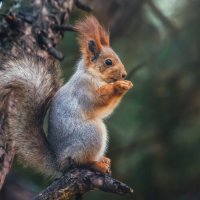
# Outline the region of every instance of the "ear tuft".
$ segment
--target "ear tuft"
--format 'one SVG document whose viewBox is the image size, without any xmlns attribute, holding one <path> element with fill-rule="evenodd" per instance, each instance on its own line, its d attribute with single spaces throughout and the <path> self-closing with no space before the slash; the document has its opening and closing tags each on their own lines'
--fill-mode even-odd
<svg viewBox="0 0 200 200">
<path fill-rule="evenodd" d="M 78 38 L 80 45 L 81 51 L 83 55 L 85 58 L 89 58 L 91 56 L 91 52 L 94 58 L 98 53 L 98 56 L 102 48 L 102 46 L 109 46 L 109 35 L 107 31 L 103 28 L 95 17 L 91 15 L 92 16 L 88 16 L 84 19 L 79 21 L 75 24 L 74 28 L 78 33 L 79 34 Z"/>
<path fill-rule="evenodd" d="M 92 61 L 96 60 L 99 56 L 99 52 L 97 48 L 97 46 L 95 42 L 96 41 L 90 40 L 88 44 L 88 48 L 93 55 L 92 59 L 91 57 L 91 61 Z"/>
</svg>

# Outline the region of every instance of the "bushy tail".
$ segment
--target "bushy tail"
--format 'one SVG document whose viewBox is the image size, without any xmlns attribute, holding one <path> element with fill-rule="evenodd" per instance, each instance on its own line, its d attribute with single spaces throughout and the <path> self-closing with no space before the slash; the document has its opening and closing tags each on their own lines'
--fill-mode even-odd
<svg viewBox="0 0 200 200">
<path fill-rule="evenodd" d="M 46 173 L 44 172 L 55 170 L 55 165 L 52 156 L 53 154 L 49 146 L 43 130 L 43 123 L 44 117 L 52 98 L 61 85 L 60 72 L 60 67 L 52 60 L 46 60 L 36 57 L 28 55 L 20 55 L 18 58 L 14 57 L 7 58 L 0 61 L 0 116 L 2 121 L 2 129 L 0 132 L 0 139 L 8 136 L 9 142 L 19 158 L 26 164 L 37 169 L 41 172 Z"/>
</svg>

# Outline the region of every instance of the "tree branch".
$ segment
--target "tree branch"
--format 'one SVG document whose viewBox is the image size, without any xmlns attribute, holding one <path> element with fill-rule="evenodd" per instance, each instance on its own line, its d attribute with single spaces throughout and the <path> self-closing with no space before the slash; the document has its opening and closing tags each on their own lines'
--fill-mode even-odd
<svg viewBox="0 0 200 200">
<path fill-rule="evenodd" d="M 86 4 L 83 3 L 79 0 L 75 0 L 75 4 L 77 7 L 78 8 L 79 8 L 88 12 L 92 11 L 91 7 Z"/>
<path fill-rule="evenodd" d="M 87 169 L 79 168 L 76 168 L 69 170 L 64 176 L 59 179 L 55 181 L 48 187 L 33 199 L 36 200 L 67 200 L 73 197 L 82 197 L 82 195 L 91 190 L 98 189 L 99 189 L 106 192 L 114 193 L 120 195 L 122 195 L 133 192 L 133 189 L 128 186 L 120 181 L 116 180 L 111 177 L 107 175 L 102 174 L 98 172 L 91 171 Z"/>
<path fill-rule="evenodd" d="M 169 20 L 156 5 L 152 0 L 147 0 L 147 3 L 154 13 L 161 21 L 172 33 L 177 34 L 179 32 L 179 28 L 176 25 L 176 24 Z"/>
</svg>

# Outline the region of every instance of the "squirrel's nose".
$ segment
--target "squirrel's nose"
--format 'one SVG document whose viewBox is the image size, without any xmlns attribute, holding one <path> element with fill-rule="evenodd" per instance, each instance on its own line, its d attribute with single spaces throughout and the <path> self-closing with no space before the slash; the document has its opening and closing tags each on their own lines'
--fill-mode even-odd
<svg viewBox="0 0 200 200">
<path fill-rule="evenodd" d="M 124 79 L 127 75 L 127 73 L 125 72 L 122 73 L 122 78 Z"/>
</svg>

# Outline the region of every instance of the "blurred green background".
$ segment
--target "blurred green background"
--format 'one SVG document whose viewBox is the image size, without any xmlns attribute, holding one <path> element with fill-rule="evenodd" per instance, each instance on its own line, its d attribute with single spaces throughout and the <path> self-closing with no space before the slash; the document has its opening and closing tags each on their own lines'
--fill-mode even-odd
<svg viewBox="0 0 200 200">
<path fill-rule="evenodd" d="M 134 87 L 125 97 L 114 113 L 106 122 L 110 136 L 108 155 L 112 160 L 112 169 L 114 177 L 125 182 L 134 188 L 134 194 L 122 197 L 97 191 L 91 192 L 84 196 L 86 200 L 117 200 L 121 199 L 128 200 L 200 200 L 200 67 L 200 0 L 100 0 L 84 0 L 94 8 L 93 14 L 110 30 L 112 48 L 119 54 L 129 73 L 128 78 L 134 83 Z M 67 32 L 59 47 L 65 55 L 62 65 L 66 82 L 75 69 L 75 65 L 80 56 L 75 33 Z M 22 184 L 32 181 L 31 189 L 39 191 L 49 184 L 49 180 L 42 178 L 31 170 L 15 163 L 14 174 L 18 176 L 24 176 L 26 180 Z M 72 24 L 87 13 L 74 8 L 69 21 Z"/>
</svg>

